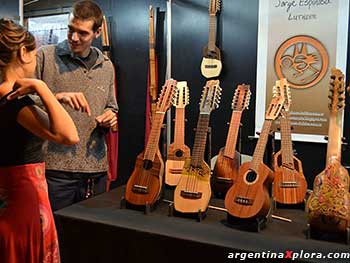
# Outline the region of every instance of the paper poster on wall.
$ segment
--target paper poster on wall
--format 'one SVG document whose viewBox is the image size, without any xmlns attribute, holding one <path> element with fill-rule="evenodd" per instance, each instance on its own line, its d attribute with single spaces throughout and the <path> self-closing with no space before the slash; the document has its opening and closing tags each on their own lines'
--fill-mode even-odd
<svg viewBox="0 0 350 263">
<path fill-rule="evenodd" d="M 260 0 L 259 5 L 258 59 L 257 68 L 256 111 L 256 121 L 255 130 L 260 131 L 263 123 L 265 110 L 272 97 L 272 89 L 277 79 L 286 78 L 291 88 L 292 105 L 290 111 L 291 124 L 293 128 L 293 140 L 320 142 L 325 142 L 324 136 L 328 134 L 328 122 L 329 112 L 328 107 L 329 79 L 331 67 L 337 67 L 346 75 L 347 46 L 348 32 L 349 0 L 319 0 L 315 1 L 305 0 Z"/>
</svg>

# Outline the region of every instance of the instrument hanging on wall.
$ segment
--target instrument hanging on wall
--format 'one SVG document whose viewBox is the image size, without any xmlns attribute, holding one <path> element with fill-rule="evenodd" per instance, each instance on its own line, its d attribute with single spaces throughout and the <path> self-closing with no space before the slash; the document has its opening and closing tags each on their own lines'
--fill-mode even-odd
<svg viewBox="0 0 350 263">
<path fill-rule="evenodd" d="M 158 200 L 161 189 L 164 170 L 164 164 L 159 149 L 159 140 L 161 129 L 166 111 L 169 109 L 176 94 L 176 80 L 168 79 L 162 89 L 162 90 L 157 103 L 157 110 L 152 118 L 152 126 L 145 151 L 139 154 L 137 158 L 134 170 L 127 183 L 125 195 L 125 200 L 132 205 L 145 206 L 152 206 Z"/>
<path fill-rule="evenodd" d="M 252 160 L 251 162 L 246 162 L 240 166 L 237 179 L 233 185 L 228 191 L 225 198 L 225 207 L 230 216 L 241 219 L 253 219 L 266 217 L 270 210 L 270 199 L 268 191 L 268 186 L 273 182 L 273 174 L 269 167 L 263 163 L 263 158 L 272 122 L 278 118 L 282 109 L 284 102 L 284 98 L 278 96 L 274 90 L 274 95 L 265 115 L 265 119 L 260 136 L 256 145 Z"/>
<path fill-rule="evenodd" d="M 210 179 L 210 169 L 208 165 L 204 160 L 204 156 L 211 111 L 218 107 L 221 93 L 221 89 L 219 85 L 219 80 L 209 80 L 206 84 L 203 90 L 200 105 L 200 112 L 196 130 L 195 139 L 191 158 L 186 159 L 180 180 L 175 189 L 174 196 L 174 207 L 176 211 L 183 213 L 198 213 L 199 215 L 207 210 L 211 196 Z"/>
<path fill-rule="evenodd" d="M 329 89 L 330 93 L 329 96 L 330 100 L 329 107 L 330 111 L 328 140 L 327 151 L 326 168 L 314 178 L 313 192 L 310 196 L 307 202 L 308 218 L 309 224 L 312 230 L 331 233 L 345 232 L 349 235 L 350 212 L 349 177 L 347 170 L 341 164 L 341 144 L 342 114 L 345 104 L 345 99 L 344 76 L 340 70 L 332 68 L 331 73 Z"/>
<path fill-rule="evenodd" d="M 276 89 L 279 94 L 284 97 L 285 101 L 281 113 L 280 122 L 281 144 L 281 150 L 274 155 L 273 167 L 274 169 L 273 197 L 276 202 L 283 204 L 298 204 L 303 203 L 307 189 L 307 183 L 304 176 L 301 161 L 293 155 L 293 151 L 291 135 L 291 130 L 289 110 L 290 110 L 291 100 L 289 85 L 286 79 L 282 79 L 276 82 Z"/>
<path fill-rule="evenodd" d="M 220 149 L 211 179 L 211 183 L 212 191 L 217 195 L 225 195 L 229 188 L 231 187 L 238 175 L 238 171 L 240 163 L 240 153 L 236 149 L 237 139 L 239 131 L 242 113 L 244 109 L 248 108 L 251 94 L 249 85 L 242 84 L 237 86 L 232 102 L 232 112 L 230 124 L 225 146 L 225 147 Z"/>
<path fill-rule="evenodd" d="M 216 15 L 218 11 L 219 13 L 220 7 L 220 0 L 210 0 L 209 11 L 209 37 L 208 44 L 203 49 L 203 56 L 201 64 L 201 72 L 203 76 L 207 78 L 211 78 L 219 76 L 222 69 L 221 54 L 219 48 L 215 45 L 216 39 Z"/>
<path fill-rule="evenodd" d="M 149 87 L 151 99 L 151 108 L 152 116 L 155 112 L 157 107 L 157 99 L 158 91 L 156 77 L 156 65 L 155 44 L 155 39 L 154 18 L 154 9 L 151 5 L 150 7 L 149 18 Z"/>
<path fill-rule="evenodd" d="M 190 157 L 190 151 L 189 147 L 185 143 L 185 108 L 189 103 L 189 89 L 186 81 L 177 82 L 177 95 L 175 99 L 173 104 L 176 108 L 175 115 L 174 142 L 168 146 L 167 160 L 165 166 L 165 184 L 172 186 L 176 186 L 181 177 L 182 170 L 185 162 L 185 159 Z"/>
</svg>

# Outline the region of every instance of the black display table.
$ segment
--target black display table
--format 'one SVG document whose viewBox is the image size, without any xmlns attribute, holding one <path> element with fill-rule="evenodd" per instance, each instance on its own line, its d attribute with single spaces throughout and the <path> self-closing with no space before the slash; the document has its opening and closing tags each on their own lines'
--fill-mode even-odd
<svg viewBox="0 0 350 263">
<path fill-rule="evenodd" d="M 290 209 L 277 209 L 274 214 L 292 219 L 291 223 L 273 219 L 260 233 L 242 231 L 225 225 L 226 213 L 218 210 L 209 209 L 206 218 L 199 223 L 194 219 L 172 216 L 168 216 L 168 202 L 161 201 L 156 209 L 147 215 L 140 211 L 120 208 L 120 201 L 124 193 L 125 186 L 121 186 L 111 191 L 55 212 L 60 240 L 63 263 L 83 262 L 88 263 L 98 263 L 121 262 L 125 263 L 166 262 L 267 262 L 285 262 L 290 260 L 284 259 L 273 259 L 274 253 L 281 253 L 288 257 L 291 251 L 295 253 L 303 253 L 306 258 L 296 260 L 292 262 L 350 262 L 350 247 L 344 243 L 331 242 L 309 239 L 305 239 L 306 221 L 306 215 L 302 210 Z M 261 252 L 260 259 L 252 259 L 242 252 Z M 340 257 L 342 253 L 348 253 L 348 259 L 327 259 L 328 253 L 335 253 L 330 256 Z M 211 205 L 223 207 L 223 200 L 212 198 Z M 163 198 L 172 199 L 171 190 L 167 190 Z M 311 253 L 324 253 L 320 259 L 314 254 L 311 259 Z M 227 258 L 231 252 L 236 259 Z M 246 257 L 245 261 L 239 259 Z M 234 254 L 238 252 L 242 254 Z"/>
</svg>

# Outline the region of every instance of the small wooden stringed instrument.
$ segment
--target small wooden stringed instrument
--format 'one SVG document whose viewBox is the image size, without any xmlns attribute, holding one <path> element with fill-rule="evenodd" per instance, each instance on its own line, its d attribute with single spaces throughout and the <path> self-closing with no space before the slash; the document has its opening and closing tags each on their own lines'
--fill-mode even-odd
<svg viewBox="0 0 350 263">
<path fill-rule="evenodd" d="M 209 36 L 208 45 L 203 48 L 203 57 L 201 65 L 201 72 L 203 76 L 207 78 L 211 78 L 219 76 L 222 68 L 221 55 L 219 48 L 215 45 L 216 35 L 216 14 L 220 9 L 220 0 L 210 0 L 209 11 Z"/>
<path fill-rule="evenodd" d="M 301 161 L 293 155 L 293 151 L 291 135 L 291 129 L 289 113 L 291 102 L 289 85 L 286 79 L 282 79 L 276 82 L 276 89 L 279 94 L 284 97 L 285 101 L 281 114 L 280 121 L 281 145 L 281 150 L 275 154 L 273 163 L 274 173 L 273 196 L 275 201 L 282 204 L 298 204 L 303 203 L 307 189 L 307 183 L 304 176 Z"/>
<path fill-rule="evenodd" d="M 268 186 L 273 182 L 273 172 L 263 162 L 263 158 L 272 123 L 279 115 L 283 106 L 284 98 L 275 96 L 272 100 L 265 115 L 265 119 L 260 136 L 256 145 L 252 160 L 241 165 L 239 169 L 239 174 L 236 181 L 228 191 L 225 198 L 225 207 L 231 217 L 243 219 L 251 219 L 260 218 L 268 215 L 270 208 L 270 200 L 268 190 Z"/>
<path fill-rule="evenodd" d="M 145 151 L 139 154 L 136 160 L 135 168 L 128 181 L 126 186 L 125 199 L 127 202 L 133 205 L 143 206 L 152 205 L 158 200 L 161 189 L 163 173 L 164 173 L 164 164 L 159 149 L 159 140 L 161 129 L 165 114 L 171 105 L 176 92 L 176 80 L 168 79 L 162 89 L 157 105 L 157 110 L 152 117 L 152 126 Z"/>
<path fill-rule="evenodd" d="M 333 233 L 336 232 L 346 232 L 350 222 L 350 207 L 349 184 L 349 176 L 347 171 L 341 164 L 341 128 L 342 112 L 345 103 L 344 86 L 344 76 L 340 70 L 334 68 L 331 70 L 329 103 L 330 114 L 327 152 L 326 169 L 316 176 L 313 187 L 313 192 L 310 196 L 307 203 L 308 219 L 311 229 L 315 229 L 316 231 Z"/>
<path fill-rule="evenodd" d="M 229 188 L 231 187 L 238 175 L 238 171 L 240 163 L 240 153 L 236 150 L 236 146 L 242 113 L 244 109 L 248 108 L 249 103 L 251 94 L 249 85 L 241 84 L 236 88 L 232 103 L 232 112 L 230 124 L 225 146 L 224 148 L 220 149 L 211 179 L 211 183 L 212 191 L 217 195 L 225 195 Z"/>
<path fill-rule="evenodd" d="M 200 106 L 200 112 L 196 131 L 194 144 L 191 158 L 186 159 L 180 180 L 174 191 L 174 207 L 176 211 L 183 213 L 198 213 L 205 212 L 208 207 L 211 195 L 210 180 L 210 169 L 208 165 L 204 160 L 204 155 L 205 149 L 210 116 L 211 111 L 218 107 L 221 93 L 221 89 L 219 86 L 219 80 L 209 80 L 206 84 L 203 90 Z"/>
<path fill-rule="evenodd" d="M 175 99 L 173 104 L 176 108 L 175 117 L 174 142 L 169 145 L 168 149 L 167 160 L 165 166 L 165 184 L 172 186 L 176 186 L 181 177 L 182 170 L 185 162 L 185 159 L 190 157 L 190 151 L 189 147 L 185 143 L 185 108 L 189 103 L 189 89 L 186 81 L 177 82 L 177 95 Z"/>
</svg>

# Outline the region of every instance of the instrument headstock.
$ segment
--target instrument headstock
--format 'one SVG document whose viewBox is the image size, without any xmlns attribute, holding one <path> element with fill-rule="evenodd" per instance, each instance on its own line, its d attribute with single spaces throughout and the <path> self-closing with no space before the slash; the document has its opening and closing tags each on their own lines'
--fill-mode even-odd
<svg viewBox="0 0 350 263">
<path fill-rule="evenodd" d="M 329 85 L 329 96 L 328 96 L 330 100 L 329 103 L 329 108 L 331 112 L 336 112 L 344 108 L 345 104 L 345 92 L 344 75 L 341 71 L 341 70 L 335 68 L 331 68 L 331 73 Z"/>
<path fill-rule="evenodd" d="M 173 105 L 177 108 L 185 108 L 189 103 L 189 89 L 187 85 L 187 81 L 179 81 L 181 82 L 177 82 L 177 93 L 175 98 L 173 102 Z"/>
<path fill-rule="evenodd" d="M 275 87 L 278 86 L 279 86 L 276 81 L 276 86 L 273 87 L 273 97 L 269 105 L 265 115 L 265 119 L 270 120 L 276 120 L 279 116 L 284 105 L 285 101 L 285 97 L 281 95 L 281 94 L 277 88 Z"/>
<path fill-rule="evenodd" d="M 219 80 L 209 80 L 204 87 L 202 93 L 202 95 L 200 103 L 200 113 L 209 114 L 213 110 L 217 108 L 218 108 L 221 96 L 221 88 L 219 85 Z"/>
<path fill-rule="evenodd" d="M 273 88 L 273 96 L 276 97 L 281 97 L 284 99 L 284 103 L 283 107 L 285 111 L 289 111 L 291 106 L 292 101 L 291 96 L 291 92 L 289 84 L 286 78 L 282 78 L 284 79 L 277 80 L 274 87 Z"/>
<path fill-rule="evenodd" d="M 176 95 L 177 89 L 177 81 L 173 79 L 168 79 L 162 88 L 157 104 L 157 112 L 166 112 L 172 104 L 173 101 Z"/>
<path fill-rule="evenodd" d="M 238 85 L 235 91 L 231 106 L 232 110 L 237 111 L 243 111 L 243 110 L 248 108 L 251 96 L 250 85 L 249 85 L 241 84 L 243 85 Z"/>
<path fill-rule="evenodd" d="M 220 0 L 210 0 L 209 10 L 209 14 L 212 15 L 216 15 L 216 13 L 220 11 Z"/>
</svg>

